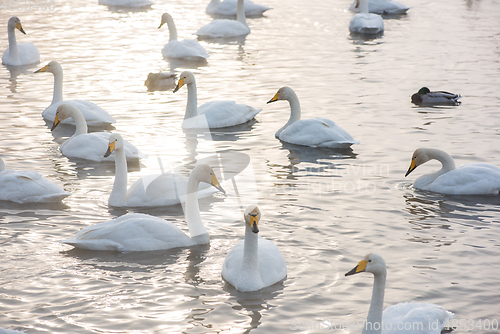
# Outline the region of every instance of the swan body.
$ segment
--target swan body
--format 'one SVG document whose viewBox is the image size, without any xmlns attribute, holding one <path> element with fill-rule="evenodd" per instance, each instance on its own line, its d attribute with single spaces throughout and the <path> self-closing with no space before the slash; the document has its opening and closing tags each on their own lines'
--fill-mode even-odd
<svg viewBox="0 0 500 334">
<path fill-rule="evenodd" d="M 10 18 L 7 25 L 8 31 L 8 38 L 9 46 L 4 52 L 2 58 L 2 64 L 14 66 L 19 66 L 33 64 L 40 62 L 40 55 L 38 50 L 33 43 L 24 43 L 18 44 L 16 40 L 15 33 L 15 29 L 17 29 L 24 34 L 26 34 L 22 26 L 19 18 L 14 16 Z"/>
<path fill-rule="evenodd" d="M 247 105 L 238 104 L 233 101 L 215 101 L 206 103 L 198 107 L 197 104 L 197 91 L 195 78 L 193 73 L 189 71 L 185 71 L 180 74 L 179 80 L 174 92 L 178 91 L 183 85 L 187 85 L 188 93 L 188 98 L 185 115 L 182 127 L 186 129 L 193 128 L 203 128 L 207 126 L 210 128 L 220 128 L 233 126 L 245 123 L 253 119 L 262 109 L 257 109 Z"/>
<path fill-rule="evenodd" d="M 244 36 L 250 33 L 250 29 L 246 21 L 245 13 L 244 8 L 244 0 L 238 0 L 237 9 L 237 19 L 235 20 L 222 19 L 214 20 L 206 25 L 200 28 L 196 33 L 199 37 L 212 38 L 228 38 L 233 37 Z"/>
<path fill-rule="evenodd" d="M 484 163 L 478 163 L 466 164 L 456 169 L 453 158 L 445 152 L 437 149 L 423 148 L 418 148 L 413 154 L 410 166 L 405 176 L 409 175 L 415 168 L 430 160 L 435 159 L 441 162 L 442 167 L 439 171 L 421 176 L 414 183 L 414 188 L 445 194 L 464 195 L 477 195 L 481 194 L 488 195 L 498 195 L 500 192 L 500 169 L 492 165 Z"/>
<path fill-rule="evenodd" d="M 45 66 L 35 72 L 35 73 L 42 72 L 51 72 L 54 76 L 54 85 L 53 98 L 50 106 L 45 109 L 42 113 L 43 118 L 51 122 L 54 120 L 57 109 L 61 104 L 66 103 L 72 104 L 81 111 L 86 121 L 89 126 L 99 126 L 108 125 L 116 122 L 116 120 L 104 110 L 92 102 L 84 100 L 69 100 L 63 101 L 63 92 L 62 88 L 63 78 L 63 70 L 60 64 L 55 61 L 51 61 Z M 75 124 L 70 117 L 63 122 L 69 124 Z"/>
<path fill-rule="evenodd" d="M 245 234 L 245 238 L 233 247 L 227 255 L 224 261 L 222 271 L 222 277 L 238 290 L 245 292 L 256 291 L 276 283 L 284 279 L 287 274 L 286 262 L 278 248 L 274 243 L 263 238 L 256 234 L 259 232 L 258 225 L 261 215 L 260 211 L 257 206 L 251 205 L 246 208 L 244 215 L 246 224 Z"/>
<path fill-rule="evenodd" d="M 225 0 L 221 2 L 220 0 L 211 0 L 206 9 L 206 13 L 211 15 L 233 16 L 237 15 L 237 0 Z M 260 16 L 266 11 L 273 8 L 262 5 L 254 3 L 250 0 L 244 0 L 244 11 L 246 17 L 255 16 Z"/>
<path fill-rule="evenodd" d="M 63 240 L 60 242 L 72 245 L 78 248 L 93 250 L 136 251 L 151 251 L 182 247 L 187 247 L 198 244 L 208 244 L 210 239 L 201 219 L 197 198 L 197 190 L 200 182 L 206 182 L 223 192 L 211 167 L 207 165 L 197 165 L 190 174 L 185 212 L 187 223 L 191 237 L 189 237 L 174 224 L 163 219 L 145 214 L 135 213 L 127 214 L 105 222 L 86 227 L 77 233 L 74 239 Z"/>
<path fill-rule="evenodd" d="M 422 87 L 418 92 L 412 95 L 411 99 L 414 104 L 421 106 L 444 105 L 448 105 L 455 106 L 461 104 L 461 101 L 457 101 L 462 96 L 459 94 L 450 93 L 445 91 L 431 91 L 426 87 Z"/>
<path fill-rule="evenodd" d="M 157 73 L 149 73 L 144 85 L 148 88 L 148 91 L 165 90 L 170 90 L 175 88 L 176 82 L 176 74 L 171 72 L 167 73 L 168 72 L 161 72 Z"/>
<path fill-rule="evenodd" d="M 360 9 L 360 12 L 356 14 L 351 18 L 349 26 L 349 30 L 353 33 L 368 34 L 376 34 L 380 33 L 384 31 L 384 24 L 383 20 L 381 16 L 377 14 L 369 13 L 369 9 L 368 5 L 367 0 L 356 0 L 356 5 L 355 7 Z"/>
<path fill-rule="evenodd" d="M 170 35 L 169 41 L 162 50 L 162 54 L 164 58 L 181 58 L 189 60 L 205 59 L 209 57 L 209 55 L 205 49 L 195 40 L 183 40 L 181 41 L 177 40 L 177 30 L 174 21 L 170 14 L 164 13 L 162 16 L 161 23 L 158 29 L 162 27 L 166 23 L 168 27 Z"/>
<path fill-rule="evenodd" d="M 383 311 L 383 305 L 387 272 L 385 262 L 382 257 L 376 254 L 368 254 L 359 262 L 357 266 L 344 275 L 348 276 L 363 272 L 371 272 L 374 276 L 374 283 L 371 302 L 365 325 L 362 332 L 364 334 L 390 334 L 394 333 L 431 334 L 440 334 L 447 322 L 454 317 L 452 313 L 437 305 L 426 303 L 401 303 L 390 306 Z"/>
<path fill-rule="evenodd" d="M 0 334 L 26 334 L 25 332 L 14 330 L 12 330 L 0 328 Z"/>
<path fill-rule="evenodd" d="M 98 4 L 101 5 L 109 6 L 124 7 L 134 7 L 136 8 L 141 7 L 150 6 L 154 4 L 152 1 L 148 0 L 99 0 Z"/>
<path fill-rule="evenodd" d="M 5 201 L 10 201 L 20 203 L 31 203 L 40 202 L 44 203 L 51 202 L 58 202 L 72 194 L 68 192 L 65 192 L 61 187 L 49 180 L 42 177 L 39 173 L 32 171 L 18 171 L 10 169 L 6 169 L 4 161 L 0 158 L 0 200 Z"/>
<path fill-rule="evenodd" d="M 368 0 L 369 12 L 379 14 L 405 14 L 412 7 L 408 7 L 398 2 L 391 0 Z M 351 4 L 349 10 L 356 12 L 360 12 L 359 6 L 356 8 L 356 0 Z"/>
<path fill-rule="evenodd" d="M 306 119 L 300 120 L 301 113 L 299 100 L 295 92 L 290 87 L 281 87 L 278 91 L 268 103 L 274 102 L 280 100 L 288 100 L 291 108 L 291 115 L 289 120 L 283 127 L 276 132 L 275 137 L 285 142 L 297 145 L 316 147 L 339 148 L 347 148 L 354 144 L 358 144 L 360 142 L 353 139 L 350 134 L 329 119 L 322 118 Z"/>
</svg>

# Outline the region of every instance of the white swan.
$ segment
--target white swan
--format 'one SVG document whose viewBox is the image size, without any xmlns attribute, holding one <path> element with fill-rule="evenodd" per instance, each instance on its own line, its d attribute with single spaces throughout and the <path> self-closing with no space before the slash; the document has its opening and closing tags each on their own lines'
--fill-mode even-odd
<svg viewBox="0 0 500 334">
<path fill-rule="evenodd" d="M 73 118 L 76 128 L 74 135 L 60 145 L 60 150 L 64 156 L 72 158 L 77 158 L 95 161 L 114 161 L 114 156 L 104 157 L 107 149 L 109 138 L 112 133 L 106 132 L 97 132 L 87 133 L 87 124 L 80 110 L 73 105 L 68 103 L 62 103 L 57 109 L 53 125 L 51 129 L 52 132 L 62 121 L 68 118 Z M 125 141 L 125 154 L 127 159 L 134 160 L 147 157 L 133 145 Z"/>
<path fill-rule="evenodd" d="M 33 43 L 25 43 L 17 44 L 15 34 L 15 29 L 17 29 L 24 34 L 26 34 L 22 26 L 19 18 L 14 16 L 9 19 L 7 27 L 8 31 L 8 38 L 9 46 L 4 52 L 2 58 L 2 64 L 14 66 L 18 66 L 32 64 L 40 62 L 40 55 L 38 50 Z"/>
<path fill-rule="evenodd" d="M 115 156 L 115 178 L 112 191 L 108 200 L 108 205 L 116 207 L 150 207 L 174 205 L 185 201 L 188 188 L 188 178 L 179 174 L 171 173 L 164 173 L 160 175 L 151 175 L 145 176 L 134 182 L 131 187 L 127 190 L 128 179 L 127 176 L 127 163 L 124 150 L 124 141 L 121 135 L 117 133 L 113 133 L 109 137 L 108 149 L 104 155 L 108 156 L 113 152 Z M 198 199 L 212 195 L 214 192 L 213 188 L 200 184 L 198 191 Z"/>
<path fill-rule="evenodd" d="M 170 14 L 164 13 L 162 16 L 160 26 L 157 28 L 159 29 L 166 23 L 168 27 L 170 36 L 169 41 L 162 50 L 162 54 L 164 58 L 181 58 L 189 60 L 201 60 L 205 59 L 209 57 L 209 55 L 202 45 L 201 45 L 195 40 L 187 40 L 187 39 L 180 41 L 177 38 L 177 30 L 174 21 Z"/>
<path fill-rule="evenodd" d="M 368 4 L 370 13 L 383 14 L 405 14 L 412 7 L 408 7 L 398 2 L 391 0 L 368 0 Z M 349 9 L 354 12 L 360 12 L 359 7 L 356 7 L 356 0 L 354 0 Z"/>
<path fill-rule="evenodd" d="M 245 209 L 244 216 L 246 224 L 245 233 L 245 238 L 233 247 L 227 255 L 224 261 L 222 271 L 222 277 L 237 289 L 244 292 L 256 291 L 276 283 L 282 280 L 286 277 L 287 273 L 286 261 L 276 245 L 272 242 L 265 239 L 257 235 L 259 231 L 258 224 L 262 214 L 256 205 L 250 205 Z"/>
<path fill-rule="evenodd" d="M 384 24 L 383 20 L 381 16 L 377 14 L 369 13 L 369 8 L 367 0 L 356 0 L 356 4 L 355 8 L 359 8 L 360 12 L 356 14 L 351 18 L 349 26 L 349 30 L 354 33 L 367 34 L 376 34 L 380 33 L 384 31 Z"/>
<path fill-rule="evenodd" d="M 295 92 L 290 87 L 281 87 L 271 100 L 266 103 L 274 102 L 280 100 L 288 100 L 291 110 L 291 115 L 287 123 L 275 133 L 275 137 L 285 142 L 293 144 L 314 147 L 341 148 L 347 148 L 354 144 L 359 144 L 359 141 L 354 140 L 350 134 L 330 120 L 323 118 L 306 119 L 300 120 L 301 112 L 299 100 Z"/>
<path fill-rule="evenodd" d="M 244 36 L 250 33 L 250 29 L 246 21 L 245 13 L 244 8 L 244 0 L 238 0 L 237 9 L 237 19 L 235 20 L 222 19 L 214 20 L 199 29 L 196 33 L 199 37 L 214 38 L 227 38 L 240 36 Z"/>
<path fill-rule="evenodd" d="M 40 202 L 44 203 L 49 202 L 58 202 L 71 194 L 71 193 L 64 191 L 61 187 L 49 180 L 42 177 L 39 173 L 32 171 L 18 171 L 10 169 L 6 169 L 4 161 L 0 158 L 0 200 L 5 201 L 10 201 L 20 203 L 29 203 Z"/>
<path fill-rule="evenodd" d="M 211 0 L 206 9 L 206 13 L 212 15 L 235 16 L 237 13 L 237 0 L 225 0 L 221 2 L 220 0 Z M 246 17 L 255 16 L 260 16 L 266 11 L 273 8 L 253 3 L 251 0 L 244 0 L 244 11 Z"/>
<path fill-rule="evenodd" d="M 346 276 L 353 275 L 362 272 L 371 272 L 374 276 L 374 283 L 371 302 L 367 318 L 362 332 L 363 334 L 396 333 L 431 334 L 439 334 L 449 319 L 453 317 L 452 313 L 435 304 L 423 303 L 400 303 L 390 306 L 383 311 L 383 306 L 387 271 L 385 262 L 382 257 L 376 254 L 368 254 L 358 264 L 355 268 L 344 275 Z"/>
<path fill-rule="evenodd" d="M 100 5 L 110 6 L 125 7 L 134 7 L 136 8 L 141 7 L 150 6 L 154 4 L 152 1 L 148 0 L 99 0 L 98 3 Z"/>
<path fill-rule="evenodd" d="M 22 331 L 12 330 L 0 328 L 0 334 L 26 334 L 26 333 Z"/>
<path fill-rule="evenodd" d="M 99 126 L 111 124 L 116 122 L 116 120 L 104 110 L 92 102 L 84 100 L 69 100 L 63 101 L 63 70 L 60 64 L 55 61 L 51 61 L 45 66 L 35 72 L 35 73 L 42 72 L 51 72 L 54 76 L 54 85 L 53 98 L 50 106 L 45 109 L 42 113 L 43 118 L 51 122 L 54 120 L 58 106 L 63 103 L 70 103 L 79 109 L 82 113 L 89 126 Z M 73 124 L 73 122 L 68 119 L 65 123 Z"/>
<path fill-rule="evenodd" d="M 186 129 L 191 128 L 204 128 L 208 122 L 208 128 L 217 128 L 228 127 L 245 123 L 253 119 L 262 109 L 257 109 L 247 105 L 242 104 L 238 104 L 233 101 L 214 101 L 206 103 L 198 107 L 197 104 L 197 91 L 195 78 L 193 73 L 189 71 L 185 71 L 180 74 L 178 83 L 173 93 L 178 91 L 186 83 L 188 92 L 186 111 L 182 127 Z"/>
<path fill-rule="evenodd" d="M 405 176 L 409 175 L 415 168 L 430 160 L 435 159 L 442 163 L 442 167 L 439 171 L 421 176 L 414 182 L 413 186 L 418 189 L 431 191 L 444 194 L 466 195 L 481 194 L 498 195 L 500 192 L 500 169 L 492 165 L 484 163 L 479 163 L 465 164 L 458 168 L 455 168 L 455 163 L 452 157 L 445 152 L 437 149 L 425 148 L 418 148 L 413 154 L 410 166 Z"/>
<path fill-rule="evenodd" d="M 207 165 L 199 165 L 194 168 L 189 177 L 185 214 L 187 223 L 191 237 L 189 237 L 174 224 L 163 219 L 145 214 L 135 213 L 123 215 L 117 218 L 101 223 L 86 227 L 77 233 L 75 238 L 61 241 L 79 248 L 94 250 L 137 251 L 148 251 L 161 250 L 180 247 L 187 247 L 198 244 L 209 244 L 210 237 L 201 219 L 197 197 L 197 190 L 200 182 L 207 182 L 223 192 L 211 167 Z"/>
</svg>

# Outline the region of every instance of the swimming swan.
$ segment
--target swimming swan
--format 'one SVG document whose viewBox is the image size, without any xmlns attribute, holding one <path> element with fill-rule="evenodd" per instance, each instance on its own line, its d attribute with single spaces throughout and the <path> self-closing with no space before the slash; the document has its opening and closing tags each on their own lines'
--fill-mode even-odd
<svg viewBox="0 0 500 334">
<path fill-rule="evenodd" d="M 281 87 L 271 100 L 266 103 L 274 102 L 280 100 L 288 100 L 291 110 L 291 115 L 287 123 L 275 133 L 275 137 L 285 142 L 293 144 L 314 147 L 341 148 L 347 148 L 354 144 L 359 144 L 359 141 L 354 140 L 351 135 L 332 121 L 328 119 L 322 118 L 307 119 L 301 120 L 301 112 L 299 100 L 295 92 L 290 87 Z"/>
<path fill-rule="evenodd" d="M 208 128 L 223 128 L 245 123 L 254 118 L 262 109 L 257 109 L 247 105 L 237 104 L 233 101 L 214 101 L 206 103 L 198 107 L 197 104 L 197 91 L 195 78 L 193 73 L 189 71 L 185 71 L 180 74 L 178 83 L 173 92 L 177 92 L 186 83 L 188 92 L 186 111 L 182 127 L 186 129 L 191 128 L 204 128 L 208 122 Z"/>
<path fill-rule="evenodd" d="M 160 175 L 148 175 L 141 178 L 134 182 L 131 187 L 127 189 L 128 180 L 127 175 L 127 162 L 124 151 L 124 141 L 121 135 L 117 133 L 113 133 L 109 137 L 108 148 L 104 156 L 108 156 L 114 152 L 115 162 L 115 178 L 112 191 L 108 200 L 108 205 L 116 207 L 150 207 L 174 205 L 186 200 L 186 195 L 188 187 L 188 178 L 179 174 L 169 173 L 164 173 Z M 205 184 L 200 184 L 198 191 L 198 199 L 212 195 L 214 191 L 212 187 L 205 187 Z"/>
<path fill-rule="evenodd" d="M 422 87 L 418 92 L 412 95 L 411 99 L 412 103 L 420 106 L 447 105 L 456 106 L 461 104 L 461 101 L 457 101 L 462 96 L 459 94 L 450 93 L 445 91 L 431 91 L 426 87 Z"/>
<path fill-rule="evenodd" d="M 359 8 L 359 13 L 356 14 L 351 18 L 349 26 L 349 30 L 354 33 L 367 34 L 376 34 L 380 33 L 384 31 L 384 24 L 383 20 L 381 16 L 377 14 L 369 13 L 369 8 L 367 0 L 356 0 L 355 8 Z"/>
<path fill-rule="evenodd" d="M 221 2 L 220 0 L 211 0 L 206 9 L 206 13 L 210 15 L 236 16 L 237 12 L 237 0 L 225 0 Z M 273 8 L 253 3 L 251 0 L 244 0 L 244 5 L 245 17 L 256 16 L 260 16 L 266 11 Z"/>
<path fill-rule="evenodd" d="M 439 334 L 442 330 L 449 319 L 453 317 L 452 313 L 437 305 L 428 303 L 400 303 L 390 306 L 383 310 L 385 287 L 387 272 L 385 262 L 382 257 L 376 254 L 368 254 L 359 262 L 357 266 L 344 275 L 348 276 L 363 272 L 371 272 L 374 276 L 374 282 L 371 302 L 365 325 L 362 332 L 364 334 L 396 333 L 429 334 Z M 404 328 L 409 328 L 412 330 L 404 330 Z M 415 328 L 415 324 L 418 324 L 418 328 Z"/>
<path fill-rule="evenodd" d="M 204 226 L 200 215 L 197 197 L 197 190 L 200 182 L 206 182 L 223 192 L 211 167 L 207 165 L 199 165 L 194 168 L 189 177 L 185 214 L 187 223 L 191 237 L 188 236 L 174 224 L 163 219 L 145 214 L 137 213 L 127 214 L 105 222 L 86 227 L 77 233 L 74 239 L 61 240 L 61 243 L 66 243 L 78 248 L 94 250 L 135 251 L 147 251 L 162 250 L 180 247 L 187 247 L 199 244 L 207 244 L 210 240 L 208 232 Z"/>
<path fill-rule="evenodd" d="M 245 292 L 256 291 L 276 283 L 282 280 L 286 277 L 287 273 L 286 261 L 275 244 L 257 235 L 259 231 L 258 224 L 262 215 L 257 205 L 249 205 L 244 212 L 245 223 L 245 238 L 234 246 L 227 255 L 224 261 L 222 271 L 222 277 L 238 290 Z"/>
<path fill-rule="evenodd" d="M 168 27 L 170 36 L 169 41 L 162 50 L 163 57 L 168 58 L 182 58 L 190 60 L 205 59 L 209 57 L 209 55 L 205 49 L 195 40 L 187 40 L 187 39 L 180 41 L 177 40 L 177 30 L 174 21 L 170 14 L 164 13 L 162 16 L 161 23 L 158 29 L 159 29 L 166 23 Z"/>
<path fill-rule="evenodd" d="M 15 29 L 17 29 L 24 34 L 26 34 L 22 26 L 19 18 L 14 16 L 9 19 L 7 27 L 8 29 L 8 38 L 9 46 L 4 52 L 2 58 L 2 64 L 14 66 L 19 66 L 37 63 L 40 61 L 40 55 L 38 50 L 33 43 L 25 43 L 17 44 L 15 34 Z"/>
<path fill-rule="evenodd" d="M 412 7 L 408 7 L 398 2 L 391 0 L 368 0 L 369 12 L 379 14 L 405 14 Z M 360 12 L 359 7 L 356 7 L 356 0 L 354 0 L 349 9 L 354 12 Z"/>
<path fill-rule="evenodd" d="M 153 5 L 153 2 L 149 0 L 99 0 L 98 3 L 100 5 L 110 6 L 125 7 L 133 7 L 135 8 L 149 6 Z"/>
<path fill-rule="evenodd" d="M 413 154 L 410 166 L 405 176 L 408 175 L 419 166 L 430 160 L 435 159 L 442 163 L 442 167 L 439 171 L 421 176 L 413 184 L 414 188 L 431 191 L 444 194 L 465 195 L 481 194 L 498 195 L 500 191 L 500 169 L 492 165 L 484 163 L 479 163 L 465 164 L 456 169 L 454 159 L 445 152 L 437 149 L 425 148 L 418 148 Z"/>
<path fill-rule="evenodd" d="M 42 177 L 39 173 L 32 171 L 18 171 L 10 169 L 6 169 L 5 164 L 2 158 L 0 158 L 0 200 L 5 201 L 10 201 L 20 203 L 31 203 L 40 202 L 44 203 L 49 202 L 58 202 L 72 194 L 64 191 L 61 187 L 49 180 Z"/>
<path fill-rule="evenodd" d="M 212 38 L 227 38 L 240 36 L 244 36 L 250 33 L 250 29 L 246 21 L 245 13 L 244 8 L 244 0 L 238 0 L 237 9 L 237 19 L 235 20 L 222 19 L 214 20 L 199 29 L 196 33 L 199 37 Z"/>
<path fill-rule="evenodd" d="M 51 61 L 45 66 L 35 72 L 35 73 L 42 72 L 51 72 L 54 76 L 54 85 L 53 98 L 50 106 L 45 109 L 42 113 L 43 118 L 51 122 L 54 120 L 58 106 L 63 103 L 70 103 L 79 109 L 82 113 L 86 121 L 89 126 L 99 126 L 111 124 L 117 121 L 105 111 L 92 102 L 84 100 L 69 100 L 63 101 L 63 70 L 60 64 L 56 61 Z M 68 120 L 63 123 L 74 124 L 69 118 Z"/>
<path fill-rule="evenodd" d="M 60 150 L 64 156 L 72 158 L 77 158 L 95 161 L 114 161 L 114 156 L 108 157 L 104 157 L 108 144 L 108 140 L 111 134 L 108 132 L 97 132 L 87 133 L 87 124 L 80 110 L 73 105 L 68 103 L 62 103 L 57 109 L 51 132 L 63 121 L 68 118 L 73 118 L 76 128 L 74 135 L 60 145 Z M 133 145 L 125 141 L 125 150 L 126 158 L 130 160 L 134 160 L 147 157 Z"/>
</svg>

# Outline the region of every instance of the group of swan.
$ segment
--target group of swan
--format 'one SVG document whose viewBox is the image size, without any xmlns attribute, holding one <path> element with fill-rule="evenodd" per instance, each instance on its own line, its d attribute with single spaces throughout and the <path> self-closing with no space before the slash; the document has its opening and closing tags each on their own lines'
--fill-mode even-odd
<svg viewBox="0 0 500 334">
<path fill-rule="evenodd" d="M 426 87 L 422 87 L 419 91 L 411 96 L 411 102 L 419 106 L 425 106 L 446 105 L 457 106 L 462 102 L 457 100 L 462 96 L 460 94 L 456 94 L 444 91 L 431 91 Z"/>
<path fill-rule="evenodd" d="M 8 38 L 9 46 L 4 52 L 2 58 L 2 64 L 14 66 L 19 66 L 33 64 L 40 62 L 40 55 L 38 50 L 33 43 L 25 43 L 17 44 L 15 34 L 15 30 L 17 29 L 24 34 L 26 34 L 22 26 L 19 18 L 14 16 L 10 18 L 7 25 L 8 29 Z"/>
</svg>

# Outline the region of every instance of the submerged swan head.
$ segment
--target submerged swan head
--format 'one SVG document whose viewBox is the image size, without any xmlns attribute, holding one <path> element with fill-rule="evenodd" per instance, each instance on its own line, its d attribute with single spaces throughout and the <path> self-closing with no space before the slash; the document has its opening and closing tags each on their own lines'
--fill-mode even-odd
<svg viewBox="0 0 500 334">
<path fill-rule="evenodd" d="M 201 164 L 197 166 L 192 170 L 192 171 L 189 178 L 192 179 L 192 178 L 198 180 L 198 181 L 207 183 L 213 186 L 217 189 L 225 194 L 226 194 L 225 190 L 221 187 L 217 178 L 213 170 L 209 165 L 205 164 Z"/>
<path fill-rule="evenodd" d="M 54 74 L 58 73 L 62 73 L 62 68 L 60 64 L 56 61 L 52 61 L 48 63 L 48 64 L 41 68 L 35 71 L 34 73 L 43 72 L 49 72 Z"/>
<path fill-rule="evenodd" d="M 124 146 L 124 141 L 121 135 L 117 133 L 112 133 L 109 137 L 109 141 L 107 150 L 104 155 L 104 157 L 108 157 L 110 155 L 117 149 L 122 149 Z"/>
<path fill-rule="evenodd" d="M 409 168 L 405 175 L 405 177 L 408 175 L 419 166 L 430 160 L 435 159 L 439 161 L 443 164 L 443 168 L 446 170 L 450 170 L 456 168 L 453 159 L 445 152 L 441 150 L 429 148 L 418 148 L 413 152 L 411 163 Z"/>
<path fill-rule="evenodd" d="M 174 90 L 173 91 L 174 93 L 178 91 L 184 84 L 188 85 L 196 82 L 195 81 L 194 75 L 192 72 L 188 71 L 184 71 L 180 74 L 179 79 L 179 80 Z"/>
<path fill-rule="evenodd" d="M 21 24 L 21 22 L 19 18 L 15 16 L 14 16 L 10 18 L 8 22 L 8 28 L 16 29 L 17 28 L 21 33 L 26 34 L 26 33 L 23 28 Z"/>
<path fill-rule="evenodd" d="M 381 275 L 386 273 L 386 264 L 384 260 L 381 256 L 376 254 L 371 253 L 366 255 L 365 255 L 364 259 L 359 262 L 356 267 L 355 267 L 350 271 L 344 274 L 348 276 L 364 272 L 371 272 L 376 276 Z"/>
<path fill-rule="evenodd" d="M 256 205 L 249 205 L 246 209 L 244 213 L 245 222 L 250 225 L 251 230 L 254 234 L 259 232 L 258 225 L 258 221 L 259 223 L 261 217 L 261 213 L 259 209 Z"/>
</svg>

